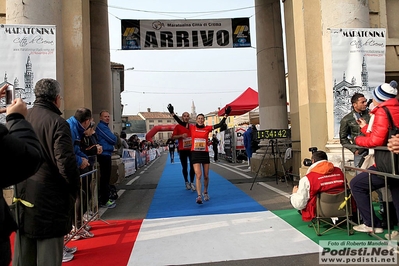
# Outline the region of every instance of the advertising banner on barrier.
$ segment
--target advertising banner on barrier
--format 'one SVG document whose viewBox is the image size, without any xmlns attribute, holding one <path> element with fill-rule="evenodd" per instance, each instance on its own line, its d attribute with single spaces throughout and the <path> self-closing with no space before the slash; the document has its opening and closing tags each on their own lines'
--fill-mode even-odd
<svg viewBox="0 0 399 266">
<path fill-rule="evenodd" d="M 344 29 L 331 29 L 332 65 L 332 77 L 333 75 L 332 85 L 334 113 L 334 138 L 339 138 L 339 134 L 340 120 L 351 111 L 351 98 L 355 92 L 364 94 L 367 99 L 371 98 L 373 89 L 385 82 L 385 57 L 386 35 L 386 29 L 380 28 L 346 28 Z"/>
<path fill-rule="evenodd" d="M 234 128 L 230 128 L 224 131 L 224 141 L 223 139 L 224 145 L 224 150 L 226 158 L 226 159 L 231 160 L 233 157 L 233 144 L 234 138 L 233 136 L 234 132 Z"/>
<path fill-rule="evenodd" d="M 125 19 L 121 21 L 122 46 L 122 50 L 158 50 L 181 49 L 229 48 L 234 48 L 251 47 L 249 18 L 235 18 L 231 19 L 206 19 L 200 20 L 196 19 L 190 20 L 135 20 Z"/>
<path fill-rule="evenodd" d="M 35 99 L 33 91 L 36 82 L 42 78 L 56 78 L 56 27 L 43 25 L 24 25 L 2 24 L 0 28 L 0 46 L 2 53 L 0 53 L 0 77 L 3 77 L 0 81 L 0 87 L 6 84 L 13 86 L 15 98 L 21 98 L 27 103 L 28 108 L 32 106 Z M 6 116 L 0 115 L 0 122 L 4 122 Z M 2 98 L 0 103 L 1 107 L 5 105 L 4 98 Z"/>
<path fill-rule="evenodd" d="M 236 141 L 235 146 L 236 144 L 236 150 L 245 150 L 244 142 L 244 138 L 243 135 L 247 129 L 249 127 L 247 126 L 238 126 L 240 127 L 235 127 Z"/>
</svg>

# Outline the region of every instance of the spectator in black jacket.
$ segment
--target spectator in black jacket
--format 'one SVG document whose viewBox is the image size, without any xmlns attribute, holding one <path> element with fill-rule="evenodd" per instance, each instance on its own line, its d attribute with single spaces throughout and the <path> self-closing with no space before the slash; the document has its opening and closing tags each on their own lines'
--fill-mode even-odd
<svg viewBox="0 0 399 266">
<path fill-rule="evenodd" d="M 211 142 L 212 142 L 212 145 L 214 153 L 214 162 L 217 162 L 218 160 L 218 149 L 219 141 L 216 136 L 216 134 L 213 134 Z"/>
<path fill-rule="evenodd" d="M 44 161 L 38 172 L 17 186 L 20 198 L 34 205 L 32 207 L 20 204 L 21 210 L 19 218 L 21 222 L 16 239 L 13 266 L 38 265 L 51 265 L 58 266 L 62 265 L 64 246 L 64 236 L 71 231 L 74 205 L 79 188 L 79 172 L 75 157 L 69 124 L 61 115 L 60 107 L 62 98 L 60 84 L 54 79 L 46 78 L 38 81 L 35 86 L 34 91 L 36 99 L 32 108 L 28 110 L 27 120 L 31 123 L 36 134 L 40 140 Z"/>
<path fill-rule="evenodd" d="M 42 155 L 39 141 L 30 124 L 25 119 L 27 112 L 27 108 L 24 102 L 20 99 L 15 99 L 7 109 L 2 109 L 0 113 L 7 112 L 6 121 L 6 125 L 0 124 L 0 165 L 2 169 L 0 180 L 0 184 L 2 189 L 22 181 L 35 173 L 39 168 L 42 162 Z M 1 192 L 0 199 L 0 266 L 8 266 L 11 260 L 10 234 L 18 228 L 12 216 L 9 208 Z M 4 85 L 0 90 L 1 97 L 4 97 L 8 85 Z"/>
</svg>

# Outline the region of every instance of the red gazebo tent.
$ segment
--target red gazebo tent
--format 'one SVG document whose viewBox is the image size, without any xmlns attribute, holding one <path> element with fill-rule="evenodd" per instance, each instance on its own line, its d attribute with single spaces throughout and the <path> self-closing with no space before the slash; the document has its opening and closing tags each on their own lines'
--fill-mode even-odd
<svg viewBox="0 0 399 266">
<path fill-rule="evenodd" d="M 252 110 L 258 106 L 259 105 L 258 98 L 258 92 L 249 87 L 244 91 L 244 92 L 233 101 L 224 107 L 218 112 L 218 116 L 223 116 L 225 113 L 225 108 L 229 105 L 232 109 L 230 115 L 235 116 L 244 114 Z"/>
</svg>

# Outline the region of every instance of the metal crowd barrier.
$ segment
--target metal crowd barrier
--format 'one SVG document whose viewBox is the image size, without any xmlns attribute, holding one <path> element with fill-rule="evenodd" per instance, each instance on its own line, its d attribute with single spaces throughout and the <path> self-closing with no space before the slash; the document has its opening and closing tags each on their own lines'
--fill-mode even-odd
<svg viewBox="0 0 399 266">
<path fill-rule="evenodd" d="M 388 195 L 388 178 L 399 179 L 399 175 L 397 174 L 388 173 L 377 171 L 360 168 L 352 166 L 345 165 L 345 148 L 360 148 L 364 149 L 365 147 L 354 145 L 345 145 L 345 147 L 342 147 L 342 167 L 345 176 L 345 180 L 347 180 L 347 170 L 355 171 L 355 173 L 364 172 L 368 173 L 369 185 L 370 203 L 369 201 L 371 214 L 372 228 L 374 228 L 374 219 L 372 218 L 374 213 L 372 194 L 373 190 L 372 189 L 371 174 L 378 175 L 379 177 L 384 179 L 385 185 L 384 189 L 385 195 Z M 386 203 L 385 210 L 387 213 L 387 228 L 389 236 L 389 240 L 391 240 L 390 215 L 389 201 L 387 200 L 384 202 Z M 381 150 L 388 151 L 387 146 L 379 146 L 371 149 L 377 150 Z M 358 224 L 353 221 L 349 221 L 350 224 L 355 225 L 359 225 L 360 217 L 359 211 L 357 218 Z M 373 232 L 369 234 L 380 240 L 387 240 L 384 238 L 382 238 Z M 392 165 L 394 168 L 394 153 L 391 152 L 391 159 Z M 346 181 L 345 183 L 345 191 L 346 189 Z M 394 169 L 391 170 L 394 172 Z"/>
<path fill-rule="evenodd" d="M 91 221 L 99 219 L 98 192 L 98 184 L 99 184 L 97 163 L 96 156 L 88 157 L 94 159 L 93 170 L 86 173 L 80 175 L 80 187 L 79 192 L 80 202 L 79 211 L 77 208 L 75 203 L 74 214 L 74 230 L 64 238 L 64 246 L 70 241 L 88 225 Z M 78 221 L 79 217 L 80 215 L 80 226 Z M 86 187 L 87 191 L 84 191 Z"/>
</svg>

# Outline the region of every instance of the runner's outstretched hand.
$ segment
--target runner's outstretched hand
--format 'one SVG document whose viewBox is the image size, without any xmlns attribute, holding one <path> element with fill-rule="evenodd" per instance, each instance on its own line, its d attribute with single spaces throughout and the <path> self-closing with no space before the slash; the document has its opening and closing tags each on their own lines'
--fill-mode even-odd
<svg viewBox="0 0 399 266">
<path fill-rule="evenodd" d="M 170 104 L 168 104 L 167 108 L 170 113 L 170 114 L 174 114 L 174 107 Z"/>
</svg>

